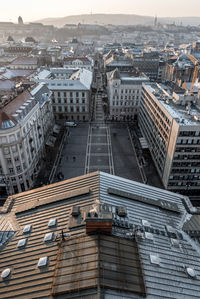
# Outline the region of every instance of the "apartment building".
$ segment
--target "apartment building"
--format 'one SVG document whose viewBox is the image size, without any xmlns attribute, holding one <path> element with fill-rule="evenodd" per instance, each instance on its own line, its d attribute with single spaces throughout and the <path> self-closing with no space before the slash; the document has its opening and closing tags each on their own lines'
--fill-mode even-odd
<svg viewBox="0 0 200 299">
<path fill-rule="evenodd" d="M 148 83 L 143 85 L 139 116 L 139 126 L 148 143 L 150 152 L 158 172 L 165 188 L 170 190 L 192 195 L 199 194 L 200 190 L 200 111 L 199 107 L 195 105 L 195 96 L 184 94 L 184 95 L 173 93 L 171 94 L 159 85 L 155 83 Z"/>
<path fill-rule="evenodd" d="M 38 61 L 37 57 L 29 57 L 25 56 L 23 57 L 18 57 L 13 60 L 9 65 L 9 68 L 12 69 L 21 69 L 26 70 L 24 69 L 32 70 L 36 70 L 38 66 Z"/>
<path fill-rule="evenodd" d="M 64 67 L 67 68 L 75 68 L 86 69 L 92 72 L 94 63 L 92 58 L 88 57 L 67 57 L 65 58 L 64 59 Z"/>
<path fill-rule="evenodd" d="M 134 117 L 138 112 L 140 104 L 141 93 L 142 87 L 142 83 L 150 81 L 145 75 L 137 77 L 136 76 L 132 76 L 128 73 L 125 74 L 120 72 L 117 68 L 114 71 L 107 73 L 107 87 L 109 103 L 110 118 L 113 120 L 130 120 L 134 119 Z"/>
<path fill-rule="evenodd" d="M 54 124 L 54 117 L 51 102 L 51 93 L 45 84 L 39 84 L 30 90 L 25 90 L 0 110 L 0 184 L 1 192 L 11 194 L 21 192 L 29 189 L 33 186 L 34 180 L 37 176 L 39 172 L 41 159 L 45 154 L 45 143 Z"/>
<path fill-rule="evenodd" d="M 85 69 L 77 69 L 54 68 L 49 70 L 44 70 L 38 74 L 35 78 L 35 82 L 45 82 L 50 90 L 52 91 L 52 102 L 54 114 L 56 119 L 60 119 L 80 121 L 85 121 L 89 120 L 90 106 L 90 99 L 92 80 L 93 77 L 92 72 Z"/>
</svg>

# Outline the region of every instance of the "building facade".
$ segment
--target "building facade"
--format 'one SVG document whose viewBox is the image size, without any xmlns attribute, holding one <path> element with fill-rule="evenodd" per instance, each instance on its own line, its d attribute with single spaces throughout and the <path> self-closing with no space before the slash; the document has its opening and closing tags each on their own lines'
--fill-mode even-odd
<svg viewBox="0 0 200 299">
<path fill-rule="evenodd" d="M 66 68 L 73 68 L 86 69 L 90 71 L 94 70 L 93 69 L 93 63 L 94 65 L 92 58 L 84 57 L 68 57 L 64 58 L 64 65 L 62 65 Z"/>
<path fill-rule="evenodd" d="M 146 76 L 137 77 L 131 76 L 127 74 L 120 73 L 118 69 L 117 69 L 107 74 L 107 87 L 109 103 L 110 118 L 113 120 L 133 120 L 137 114 L 139 110 L 141 94 L 142 87 L 142 83 L 150 81 Z"/>
<path fill-rule="evenodd" d="M 10 194 L 21 192 L 32 188 L 34 181 L 38 174 L 40 169 L 40 163 L 41 159 L 45 154 L 45 142 L 54 123 L 54 117 L 51 102 L 51 91 L 43 84 L 39 84 L 30 91 L 26 90 L 19 95 L 7 105 L 1 108 L 0 115 L 0 170 L 1 186 L 2 192 L 6 192 Z"/>
<path fill-rule="evenodd" d="M 85 121 L 89 120 L 90 114 L 90 100 L 92 80 L 92 72 L 84 69 L 65 69 L 60 68 L 56 69 L 55 68 L 48 71 L 43 71 L 43 75 L 39 74 L 34 78 L 38 82 L 45 82 L 48 86 L 48 87 L 52 92 L 52 102 L 54 114 L 56 119 L 62 119 L 76 121 Z"/>
<path fill-rule="evenodd" d="M 194 96 L 173 94 L 171 95 L 159 85 L 155 83 L 143 85 L 139 116 L 139 126 L 148 143 L 150 152 L 159 175 L 165 188 L 171 190 L 191 195 L 199 194 L 200 190 L 200 111 L 198 107 L 195 107 L 195 101 Z"/>
</svg>

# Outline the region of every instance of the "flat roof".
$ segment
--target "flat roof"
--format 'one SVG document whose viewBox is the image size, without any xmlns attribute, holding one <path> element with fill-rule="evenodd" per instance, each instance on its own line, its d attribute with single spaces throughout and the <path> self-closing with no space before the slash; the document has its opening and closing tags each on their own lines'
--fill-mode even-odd
<svg viewBox="0 0 200 299">
<path fill-rule="evenodd" d="M 174 103 L 172 99 L 172 95 L 168 92 L 170 91 L 165 91 L 159 84 L 155 83 L 149 83 L 151 82 L 143 84 L 149 89 L 149 90 L 159 101 L 166 110 L 171 116 L 174 119 L 178 122 L 180 126 L 186 126 L 190 125 L 195 126 L 200 126 L 200 110 L 196 107 L 192 106 L 189 114 L 188 111 L 184 108 L 186 107 L 179 104 Z M 195 120 L 194 117 L 198 116 L 198 120 Z M 166 88 L 167 90 L 167 85 Z"/>
</svg>

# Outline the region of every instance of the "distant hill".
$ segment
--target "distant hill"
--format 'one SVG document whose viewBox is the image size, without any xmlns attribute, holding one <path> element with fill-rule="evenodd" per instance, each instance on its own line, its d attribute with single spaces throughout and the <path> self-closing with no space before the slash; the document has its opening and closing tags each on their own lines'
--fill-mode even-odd
<svg viewBox="0 0 200 299">
<path fill-rule="evenodd" d="M 105 25 L 109 24 L 118 25 L 153 25 L 154 21 L 154 17 L 150 16 L 143 16 L 131 14 L 132 15 L 126 14 L 85 14 L 81 15 L 77 15 L 69 16 L 58 18 L 47 18 L 35 21 L 35 22 L 39 22 L 45 25 L 53 25 L 57 27 L 62 27 L 66 24 L 76 24 L 80 23 L 85 24 L 96 24 Z M 172 18 L 168 17 L 164 18 L 158 18 L 158 22 L 163 23 L 172 24 L 174 21 L 176 24 L 189 25 L 195 26 L 200 25 L 200 17 L 182 17 Z"/>
</svg>

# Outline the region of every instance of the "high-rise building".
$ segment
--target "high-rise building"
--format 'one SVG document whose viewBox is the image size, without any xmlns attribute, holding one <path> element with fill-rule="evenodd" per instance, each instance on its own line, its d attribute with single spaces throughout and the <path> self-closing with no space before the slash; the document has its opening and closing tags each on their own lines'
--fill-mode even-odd
<svg viewBox="0 0 200 299">
<path fill-rule="evenodd" d="M 195 105 L 195 98 L 193 95 L 185 94 L 170 94 L 159 85 L 155 83 L 148 83 L 143 85 L 139 116 L 139 126 L 148 143 L 150 152 L 160 177 L 165 188 L 174 191 L 176 191 L 192 195 L 199 194 L 200 190 L 200 111 L 199 107 Z"/>
</svg>

